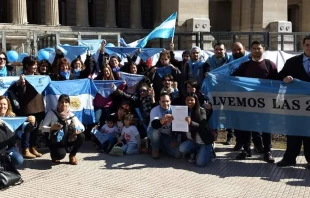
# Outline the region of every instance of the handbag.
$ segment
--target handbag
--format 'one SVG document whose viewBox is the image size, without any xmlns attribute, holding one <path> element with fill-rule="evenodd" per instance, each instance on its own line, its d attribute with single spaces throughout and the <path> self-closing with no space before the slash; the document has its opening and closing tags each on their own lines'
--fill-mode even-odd
<svg viewBox="0 0 310 198">
<path fill-rule="evenodd" d="M 109 155 L 114 156 L 123 156 L 123 152 L 122 147 L 118 144 L 120 143 L 118 143 L 114 145 L 109 154 Z"/>
<path fill-rule="evenodd" d="M 11 162 L 9 158 L 6 154 L 2 154 L 4 155 L 0 155 L 0 190 L 5 189 L 11 186 L 21 184 L 23 181 L 20 174 L 13 164 Z"/>
</svg>

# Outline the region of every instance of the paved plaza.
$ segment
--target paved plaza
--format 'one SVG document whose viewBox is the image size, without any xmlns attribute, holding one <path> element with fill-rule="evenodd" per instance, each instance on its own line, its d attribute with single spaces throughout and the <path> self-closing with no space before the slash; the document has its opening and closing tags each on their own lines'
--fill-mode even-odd
<svg viewBox="0 0 310 198">
<path fill-rule="evenodd" d="M 173 159 L 164 155 L 158 160 L 152 159 L 150 155 L 143 154 L 133 156 L 113 157 L 105 154 L 97 153 L 91 142 L 86 142 L 81 151 L 77 156 L 80 164 L 76 166 L 68 165 L 68 155 L 61 165 L 52 166 L 47 149 L 42 149 L 46 154 L 41 158 L 33 160 L 26 160 L 20 171 L 24 179 L 24 183 L 18 186 L 12 187 L 4 191 L 0 191 L 0 198 L 22 198 L 26 197 L 33 198 L 55 197 L 59 198 L 72 197 L 133 197 L 137 198 L 142 197 L 183 197 L 181 198 L 190 197 L 257 197 L 261 198 L 284 197 L 310 197 L 310 170 L 305 169 L 306 162 L 303 156 L 298 157 L 298 164 L 296 167 L 282 168 L 277 168 L 275 164 L 268 164 L 258 159 L 263 156 L 255 155 L 250 159 L 245 161 L 238 161 L 234 159 L 238 152 L 233 152 L 232 146 L 224 146 L 218 143 L 216 147 L 217 159 L 206 167 L 202 168 L 196 167 L 182 159 Z M 284 152 L 283 150 L 274 150 L 276 161 L 279 161 Z"/>
</svg>

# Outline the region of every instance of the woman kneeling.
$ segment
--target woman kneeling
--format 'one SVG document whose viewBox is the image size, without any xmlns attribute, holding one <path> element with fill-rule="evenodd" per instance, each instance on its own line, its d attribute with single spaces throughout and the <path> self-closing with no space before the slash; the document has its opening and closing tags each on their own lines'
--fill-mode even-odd
<svg viewBox="0 0 310 198">
<path fill-rule="evenodd" d="M 66 148 L 72 147 L 69 157 L 69 163 L 73 165 L 77 165 L 78 164 L 77 160 L 75 156 L 79 149 L 82 145 L 85 139 L 85 137 L 83 133 L 84 129 L 83 125 L 73 113 L 69 111 L 70 103 L 70 99 L 68 95 L 64 94 L 59 97 L 57 106 L 56 110 L 52 110 L 48 112 L 43 122 L 42 132 L 50 132 L 50 138 L 49 145 L 51 158 L 53 163 L 57 164 L 62 159 L 66 156 Z"/>
</svg>

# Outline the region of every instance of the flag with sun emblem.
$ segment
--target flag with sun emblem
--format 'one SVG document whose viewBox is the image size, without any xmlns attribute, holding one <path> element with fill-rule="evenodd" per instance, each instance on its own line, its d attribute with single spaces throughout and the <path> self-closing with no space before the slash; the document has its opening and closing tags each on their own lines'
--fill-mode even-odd
<svg viewBox="0 0 310 198">
<path fill-rule="evenodd" d="M 52 81 L 46 89 L 45 94 L 46 112 L 51 110 L 56 109 L 58 99 L 60 95 L 65 94 L 69 95 L 70 99 L 70 109 L 77 117 L 83 124 L 91 124 L 95 122 L 94 109 L 93 104 L 93 100 L 97 92 L 96 86 L 94 84 L 92 80 L 88 79 L 81 79 L 77 80 L 55 81 Z"/>
</svg>

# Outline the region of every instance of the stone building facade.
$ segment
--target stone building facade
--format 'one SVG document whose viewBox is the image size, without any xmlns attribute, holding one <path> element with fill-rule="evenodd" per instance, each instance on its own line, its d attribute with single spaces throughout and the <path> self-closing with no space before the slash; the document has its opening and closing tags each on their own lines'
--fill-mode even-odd
<svg viewBox="0 0 310 198">
<path fill-rule="evenodd" d="M 310 32 L 310 17 L 307 16 L 310 5 L 310 0 L 1 0 L 0 7 L 0 28 L 3 30 L 10 29 L 37 30 L 36 26 L 45 31 L 60 31 L 71 30 L 65 27 L 74 27 L 74 31 L 91 31 L 114 32 L 148 32 L 159 24 L 170 15 L 174 12 L 178 11 L 177 28 L 177 32 L 214 32 L 218 31 L 253 32 L 269 31 L 272 32 Z"/>
</svg>

